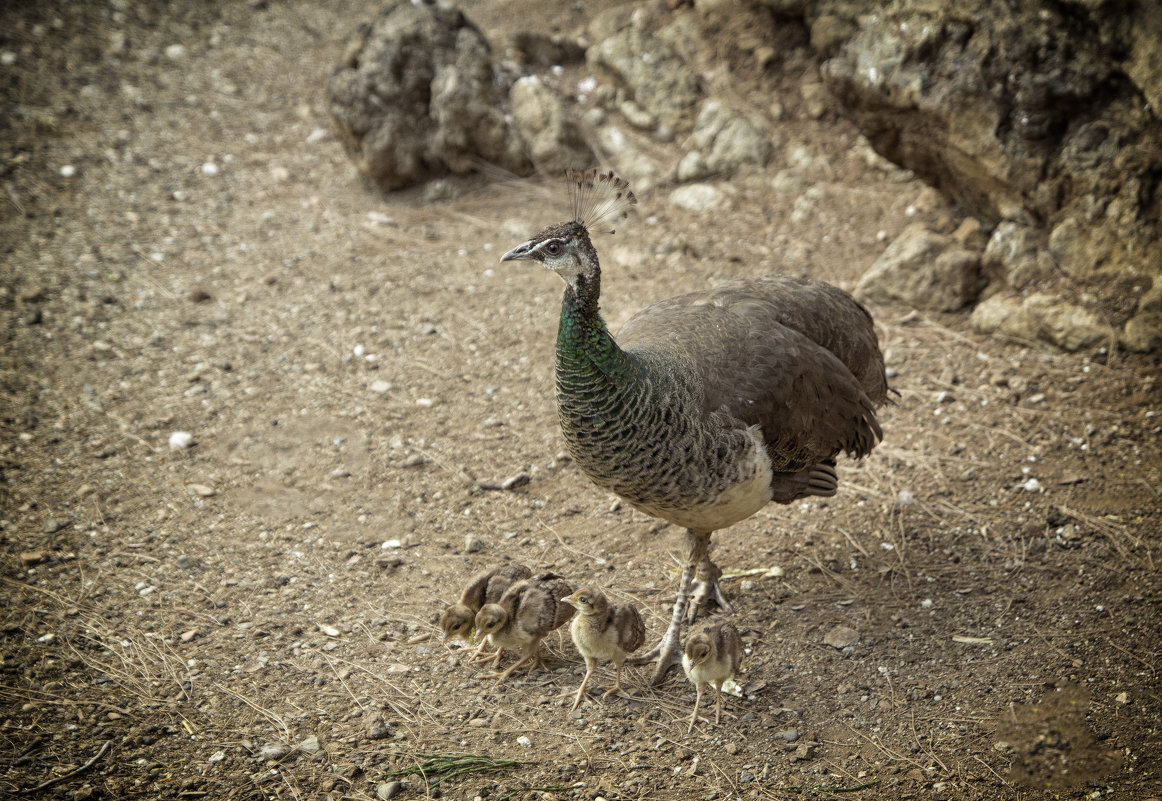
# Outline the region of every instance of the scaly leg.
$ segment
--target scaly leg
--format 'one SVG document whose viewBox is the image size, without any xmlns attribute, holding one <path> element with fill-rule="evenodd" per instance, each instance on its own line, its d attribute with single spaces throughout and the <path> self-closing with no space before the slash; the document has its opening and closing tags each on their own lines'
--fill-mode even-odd
<svg viewBox="0 0 1162 801">
<path fill-rule="evenodd" d="M 707 557 L 710 539 L 710 532 L 703 533 L 687 530 L 688 559 L 681 576 L 677 596 L 670 623 L 659 644 L 648 652 L 629 660 L 631 664 L 640 665 L 656 660 L 657 664 L 651 683 L 656 686 L 662 682 L 670 669 L 681 662 L 681 652 L 679 640 L 680 629 L 689 601 L 690 587 L 697 567 Z"/>
<path fill-rule="evenodd" d="M 716 711 L 715 724 L 719 726 L 722 703 L 722 684 L 720 683 L 715 686 L 716 692 Z"/>
<path fill-rule="evenodd" d="M 687 611 L 687 623 L 692 624 L 701 610 L 715 603 L 723 614 L 733 614 L 733 608 L 722 592 L 720 582 L 722 570 L 710 559 L 708 553 L 699 564 L 696 570 L 694 580 L 694 589 L 691 601 Z"/>
</svg>

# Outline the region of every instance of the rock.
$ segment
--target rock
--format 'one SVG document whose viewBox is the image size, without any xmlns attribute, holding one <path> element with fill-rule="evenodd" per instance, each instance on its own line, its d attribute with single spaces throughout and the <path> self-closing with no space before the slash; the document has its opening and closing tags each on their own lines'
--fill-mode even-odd
<svg viewBox="0 0 1162 801">
<path fill-rule="evenodd" d="M 380 379 L 376 379 L 369 384 L 369 390 L 375 394 L 385 394 L 392 390 L 393 386 L 390 382 Z"/>
<path fill-rule="evenodd" d="M 743 164 L 764 165 L 769 158 L 772 147 L 769 132 L 740 112 L 730 108 L 715 100 L 707 100 L 697 118 L 691 137 L 691 143 L 703 154 L 704 170 L 699 177 L 710 175 L 731 176 Z"/>
<path fill-rule="evenodd" d="M 696 150 L 691 150 L 680 160 L 676 168 L 675 176 L 679 182 L 686 182 L 699 180 L 710 176 L 712 172 L 703 154 Z"/>
<path fill-rule="evenodd" d="M 1001 284 L 1020 290 L 1051 274 L 1053 270 L 1053 263 L 1043 244 L 1041 234 L 1033 227 L 1010 221 L 1004 221 L 996 226 L 986 245 L 982 259 L 982 271 L 992 285 Z"/>
<path fill-rule="evenodd" d="M 635 192 L 641 195 L 649 188 L 663 171 L 661 163 L 650 151 L 638 144 L 638 139 L 615 125 L 607 125 L 598 129 L 597 134 L 598 149 L 607 155 L 608 162 L 614 170 L 633 184 Z"/>
<path fill-rule="evenodd" d="M 482 540 L 474 535 L 470 534 L 466 534 L 464 540 L 464 553 L 476 553 L 484 549 L 484 544 Z"/>
<path fill-rule="evenodd" d="M 341 140 L 363 178 L 384 191 L 398 190 L 444 174 L 472 172 L 481 160 L 524 175 L 532 168 L 516 132 L 506 123 L 501 104 L 505 91 L 497 84 L 489 45 L 480 30 L 452 5 L 402 2 L 386 4 L 373 20 L 362 25 L 349 44 L 344 58 L 327 83 L 327 106 Z"/>
<path fill-rule="evenodd" d="M 813 119 L 820 119 L 827 111 L 832 101 L 831 96 L 824 84 L 815 82 L 803 84 L 800 90 L 807 116 Z"/>
<path fill-rule="evenodd" d="M 1116 331 L 1093 311 L 1039 292 L 1024 299 L 1006 294 L 993 295 L 975 308 L 970 319 L 974 331 L 983 334 L 996 334 L 1026 342 L 1041 340 L 1055 345 L 1067 351 L 1077 351 L 1115 343 Z"/>
<path fill-rule="evenodd" d="M 592 70 L 610 72 L 623 83 L 632 94 L 633 100 L 662 124 L 682 129 L 689 127 L 690 113 L 699 99 L 700 91 L 697 76 L 670 45 L 650 32 L 634 26 L 621 29 L 589 48 L 585 59 Z"/>
<path fill-rule="evenodd" d="M 917 309 L 949 312 L 958 310 L 974 301 L 982 287 L 979 256 L 962 248 L 950 238 L 927 230 L 921 223 L 913 223 L 907 227 L 873 264 L 857 284 L 854 294 L 858 300 L 873 303 L 903 302 Z"/>
<path fill-rule="evenodd" d="M 206 498 L 215 496 L 217 493 L 215 489 L 207 485 L 194 483 L 187 486 L 191 492 L 200 497 Z"/>
<path fill-rule="evenodd" d="M 691 212 L 701 214 L 721 207 L 725 201 L 724 193 L 713 185 L 702 183 L 696 183 L 680 187 L 672 191 L 669 197 L 669 202 L 676 207 Z"/>
<path fill-rule="evenodd" d="M 777 732 L 775 736 L 784 740 L 790 743 L 795 742 L 801 737 L 797 729 L 789 729 Z"/>
<path fill-rule="evenodd" d="M 996 334 L 1027 342 L 1033 342 L 1039 338 L 1037 322 L 1023 309 L 1020 297 L 1007 294 L 995 294 L 978 304 L 974 309 L 970 318 L 970 324 L 975 332 L 981 334 Z"/>
<path fill-rule="evenodd" d="M 168 441 L 168 445 L 171 450 L 180 450 L 185 449 L 191 446 L 193 442 L 193 438 L 190 433 L 183 431 L 176 431 L 170 434 Z"/>
<path fill-rule="evenodd" d="M 382 715 L 376 715 L 373 716 L 368 723 L 365 731 L 368 739 L 373 740 L 379 740 L 387 738 L 390 734 L 390 728 Z"/>
<path fill-rule="evenodd" d="M 29 568 L 46 561 L 47 557 L 44 551 L 34 550 L 20 552 L 20 557 L 21 563 L 24 568 Z"/>
<path fill-rule="evenodd" d="M 520 78 L 513 86 L 510 95 L 514 125 L 527 147 L 529 156 L 537 169 L 546 174 L 556 174 L 570 168 L 585 168 L 596 160 L 584 138 L 576 121 L 568 112 L 559 96 L 536 76 Z"/>
<path fill-rule="evenodd" d="M 299 743 L 298 748 L 301 751 L 308 754 L 313 754 L 318 753 L 321 749 L 321 744 L 319 738 L 313 735 L 308 737 Z"/>
<path fill-rule="evenodd" d="M 1061 302 L 1058 298 L 1043 294 L 1035 294 L 1025 299 L 1022 305 L 1040 324 L 1039 333 L 1041 338 L 1067 351 L 1078 351 L 1105 345 L 1112 345 L 1116 340 L 1113 328 L 1092 311 L 1074 304 Z"/>
<path fill-rule="evenodd" d="M 399 794 L 402 789 L 402 782 L 397 780 L 378 783 L 376 789 L 376 797 L 384 801 L 394 798 Z"/>
<path fill-rule="evenodd" d="M 1132 351 L 1145 353 L 1157 351 L 1162 349 L 1162 313 L 1148 311 L 1136 315 L 1126 322 L 1121 340 L 1125 347 Z"/>
<path fill-rule="evenodd" d="M 64 523 L 56 519 L 50 519 L 45 521 L 42 527 L 42 531 L 47 534 L 53 534 L 58 532 L 65 527 Z"/>
<path fill-rule="evenodd" d="M 858 643 L 859 639 L 859 635 L 857 631 L 847 626 L 838 625 L 826 633 L 823 640 L 824 644 L 838 649 L 842 649 Z"/>
<path fill-rule="evenodd" d="M 815 758 L 817 747 L 817 743 L 801 743 L 795 750 L 791 756 L 792 761 L 805 761 Z"/>
</svg>

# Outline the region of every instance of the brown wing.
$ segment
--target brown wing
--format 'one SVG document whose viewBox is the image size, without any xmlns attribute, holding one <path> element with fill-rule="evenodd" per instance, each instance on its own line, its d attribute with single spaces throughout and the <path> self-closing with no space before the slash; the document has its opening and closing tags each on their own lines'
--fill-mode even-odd
<svg viewBox="0 0 1162 801">
<path fill-rule="evenodd" d="M 525 565 L 513 562 L 505 562 L 477 574 L 463 590 L 460 602 L 476 612 L 485 604 L 497 602 L 506 590 L 515 582 L 529 577 L 532 573 Z"/>
<path fill-rule="evenodd" d="M 882 434 L 875 416 L 875 406 L 886 398 L 886 378 L 872 323 L 867 311 L 843 291 L 829 285 L 775 276 L 764 279 L 731 281 L 712 291 L 681 296 L 647 307 L 629 320 L 618 335 L 620 347 L 644 360 L 701 376 L 704 415 L 724 414 L 747 425 L 760 426 L 776 471 L 802 470 L 843 451 L 857 458 L 870 452 Z"/>
<path fill-rule="evenodd" d="M 631 653 L 641 647 L 645 640 L 645 627 L 637 608 L 631 604 L 623 604 L 613 608 L 612 625 L 618 633 L 618 646 L 627 653 Z"/>
</svg>

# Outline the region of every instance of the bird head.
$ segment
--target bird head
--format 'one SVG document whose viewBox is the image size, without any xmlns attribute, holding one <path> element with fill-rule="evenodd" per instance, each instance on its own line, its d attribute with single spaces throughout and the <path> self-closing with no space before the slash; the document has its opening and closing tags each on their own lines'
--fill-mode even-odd
<svg viewBox="0 0 1162 801">
<path fill-rule="evenodd" d="M 500 261 L 519 260 L 534 260 L 561 276 L 576 293 L 584 282 L 595 286 L 599 271 L 598 257 L 589 237 L 590 230 L 596 230 L 628 215 L 629 209 L 637 202 L 626 181 L 611 172 L 571 171 L 565 173 L 572 201 L 573 217 L 571 221 L 552 226 L 504 254 Z"/>
<path fill-rule="evenodd" d="M 713 648 L 709 637 L 703 633 L 697 633 L 689 637 L 686 642 L 684 651 L 686 658 L 690 661 L 691 665 L 696 666 L 700 665 L 708 659 L 712 654 Z"/>
<path fill-rule="evenodd" d="M 475 626 L 482 635 L 492 634 L 504 626 L 508 621 L 509 616 L 505 609 L 497 604 L 484 604 L 475 617 Z"/>
<path fill-rule="evenodd" d="M 595 588 L 583 588 L 560 600 L 574 607 L 583 615 L 591 615 L 603 613 L 607 607 L 607 599 L 601 591 Z"/>
<path fill-rule="evenodd" d="M 532 238 L 510 250 L 501 257 L 501 261 L 522 260 L 538 261 L 546 268 L 556 273 L 576 290 L 579 281 L 593 276 L 599 269 L 596 252 L 590 240 L 586 227 L 578 222 L 572 221 L 549 227 Z"/>
<path fill-rule="evenodd" d="M 446 638 L 460 638 L 469 641 L 474 624 L 475 616 L 469 607 L 462 604 L 455 604 L 446 608 L 439 619 L 439 625 Z"/>
</svg>

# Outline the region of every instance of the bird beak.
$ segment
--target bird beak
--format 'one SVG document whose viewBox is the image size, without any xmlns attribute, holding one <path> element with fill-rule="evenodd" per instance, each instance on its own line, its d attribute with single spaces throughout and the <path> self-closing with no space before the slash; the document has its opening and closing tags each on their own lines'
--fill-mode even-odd
<svg viewBox="0 0 1162 801">
<path fill-rule="evenodd" d="M 574 595 L 570 595 L 560 599 L 560 601 L 568 604 L 575 607 Z"/>
<path fill-rule="evenodd" d="M 530 259 L 529 252 L 532 245 L 532 240 L 520 244 L 504 254 L 500 259 L 501 262 L 515 260 Z"/>
</svg>

